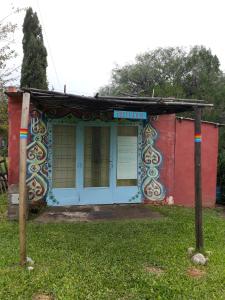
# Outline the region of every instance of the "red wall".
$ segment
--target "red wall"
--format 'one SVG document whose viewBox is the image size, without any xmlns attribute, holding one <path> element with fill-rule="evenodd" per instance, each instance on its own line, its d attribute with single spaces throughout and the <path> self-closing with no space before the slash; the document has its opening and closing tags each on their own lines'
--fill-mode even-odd
<svg viewBox="0 0 225 300">
<path fill-rule="evenodd" d="M 194 206 L 194 122 L 189 120 L 176 120 L 176 129 L 175 152 L 176 159 L 175 162 L 175 178 L 174 176 L 175 185 L 174 196 L 175 204 L 187 206 Z M 207 207 L 211 207 L 215 206 L 216 192 L 217 158 L 218 148 L 218 127 L 212 124 L 202 123 L 202 195 L 203 205 Z"/>
<path fill-rule="evenodd" d="M 157 131 L 158 135 L 155 145 L 156 149 L 162 154 L 162 163 L 159 168 L 160 172 L 160 176 L 159 181 L 165 186 L 166 190 L 166 197 L 173 196 L 174 192 L 174 170 L 175 152 L 175 148 L 174 144 L 175 138 L 175 115 L 173 114 L 171 115 L 162 115 L 158 117 L 156 121 L 152 121 L 152 124 Z"/>
<path fill-rule="evenodd" d="M 8 110 L 9 126 L 8 147 L 8 155 L 9 163 L 8 176 L 8 180 L 9 186 L 12 184 L 18 184 L 19 172 L 19 133 L 21 118 L 21 107 L 22 101 L 21 97 L 17 96 L 12 98 L 10 96 L 8 99 Z"/>
</svg>

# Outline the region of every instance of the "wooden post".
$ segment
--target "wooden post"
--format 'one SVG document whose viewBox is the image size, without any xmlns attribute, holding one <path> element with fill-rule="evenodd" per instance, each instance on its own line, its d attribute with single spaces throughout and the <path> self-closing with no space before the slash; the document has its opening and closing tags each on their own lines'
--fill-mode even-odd
<svg viewBox="0 0 225 300">
<path fill-rule="evenodd" d="M 20 140 L 20 153 L 19 176 L 19 231 L 20 253 L 20 265 L 23 266 L 26 264 L 26 224 L 27 208 L 27 204 L 26 181 L 26 172 L 27 150 L 27 145 L 28 127 L 29 115 L 30 97 L 30 93 L 23 93 L 22 111 L 21 116 Z"/>
<path fill-rule="evenodd" d="M 195 221 L 196 243 L 196 249 L 199 253 L 203 250 L 203 239 L 202 220 L 202 192 L 201 171 L 201 144 L 202 140 L 201 133 L 201 108 L 196 107 L 198 108 L 195 108 Z"/>
</svg>

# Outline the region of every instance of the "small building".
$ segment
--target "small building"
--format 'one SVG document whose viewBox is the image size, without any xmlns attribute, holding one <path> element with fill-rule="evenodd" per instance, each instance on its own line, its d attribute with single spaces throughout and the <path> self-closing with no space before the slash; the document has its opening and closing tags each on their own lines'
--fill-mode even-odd
<svg viewBox="0 0 225 300">
<path fill-rule="evenodd" d="M 29 93 L 31 98 L 27 153 L 27 183 L 28 198 L 31 203 L 41 203 L 45 202 L 50 206 L 92 205 L 97 204 L 150 203 L 174 203 L 175 205 L 194 206 L 194 123 L 192 119 L 177 118 L 175 113 L 187 111 L 191 111 L 196 107 L 203 108 L 209 104 L 199 101 L 138 97 L 87 97 L 33 89 L 16 90 L 11 88 L 7 91 L 9 110 L 9 136 L 8 140 L 9 170 L 9 216 L 12 218 L 16 216 L 18 208 L 19 156 L 20 123 L 23 92 Z M 217 124 L 202 121 L 202 198 L 203 206 L 210 207 L 215 206 L 218 144 L 218 128 Z"/>
</svg>

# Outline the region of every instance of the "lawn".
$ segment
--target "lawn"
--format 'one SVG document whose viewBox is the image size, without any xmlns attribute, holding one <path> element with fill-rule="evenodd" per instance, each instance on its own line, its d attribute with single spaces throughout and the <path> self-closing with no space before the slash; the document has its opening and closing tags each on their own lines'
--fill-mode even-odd
<svg viewBox="0 0 225 300">
<path fill-rule="evenodd" d="M 165 217 L 160 219 L 147 220 L 138 220 L 66 224 L 37 224 L 33 221 L 28 221 L 28 255 L 35 260 L 34 271 L 29 271 L 18 266 L 18 222 L 9 222 L 2 217 L 0 224 L 0 299 L 32 299 L 33 294 L 42 293 L 54 295 L 56 299 L 119 299 L 123 300 L 138 299 L 225 299 L 225 218 L 221 217 L 218 210 L 204 210 L 204 229 L 206 250 L 213 251 L 208 266 L 198 268 L 205 271 L 205 275 L 200 278 L 195 278 L 188 275 L 187 271 L 192 265 L 186 254 L 187 248 L 194 245 L 194 214 L 192 209 L 186 209 L 178 207 L 158 207 L 153 209 L 161 212 Z M 152 272 L 152 267 L 161 269 L 160 273 Z M 5 201 L 2 196 L 0 201 Z M 0 212 L 4 210 L 0 206 Z"/>
</svg>

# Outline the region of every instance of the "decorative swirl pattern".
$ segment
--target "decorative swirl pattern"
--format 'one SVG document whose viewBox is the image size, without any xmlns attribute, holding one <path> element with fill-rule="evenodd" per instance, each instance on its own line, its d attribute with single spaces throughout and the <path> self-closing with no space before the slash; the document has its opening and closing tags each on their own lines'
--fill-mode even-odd
<svg viewBox="0 0 225 300">
<path fill-rule="evenodd" d="M 142 192 L 145 198 L 145 199 L 153 201 L 160 201 L 164 199 L 165 195 L 165 190 L 163 186 L 159 181 L 159 171 L 158 169 L 162 161 L 162 156 L 160 152 L 155 149 L 154 144 L 157 137 L 157 132 L 153 126 L 148 122 L 145 127 L 143 131 L 143 135 L 142 158 Z"/>
<path fill-rule="evenodd" d="M 157 137 L 157 133 L 155 129 L 151 126 L 150 121 L 145 127 L 143 131 L 144 143 L 145 144 L 154 144 L 154 141 Z"/>
<path fill-rule="evenodd" d="M 30 114 L 30 125 L 31 141 L 27 147 L 27 163 L 28 161 L 27 170 L 27 178 L 26 182 L 28 189 L 28 199 L 32 202 L 41 200 L 45 200 L 47 194 L 48 188 L 48 179 L 47 150 L 48 141 L 47 136 L 47 131 L 46 120 L 42 112 L 36 110 L 32 110 Z"/>
<path fill-rule="evenodd" d="M 45 180 L 39 175 L 38 177 L 37 173 L 35 173 L 27 180 L 28 194 L 28 198 L 30 202 L 37 201 L 43 199 L 47 189 L 47 184 Z"/>
<path fill-rule="evenodd" d="M 160 165 L 162 160 L 161 155 L 151 144 L 147 144 L 143 147 L 142 154 L 142 160 L 145 165 L 149 167 L 152 166 L 154 166 L 155 167 Z"/>
<path fill-rule="evenodd" d="M 44 144 L 40 142 L 35 141 L 28 145 L 27 150 L 27 159 L 29 163 L 36 163 L 41 164 L 45 162 L 47 157 L 47 150 Z"/>
</svg>

